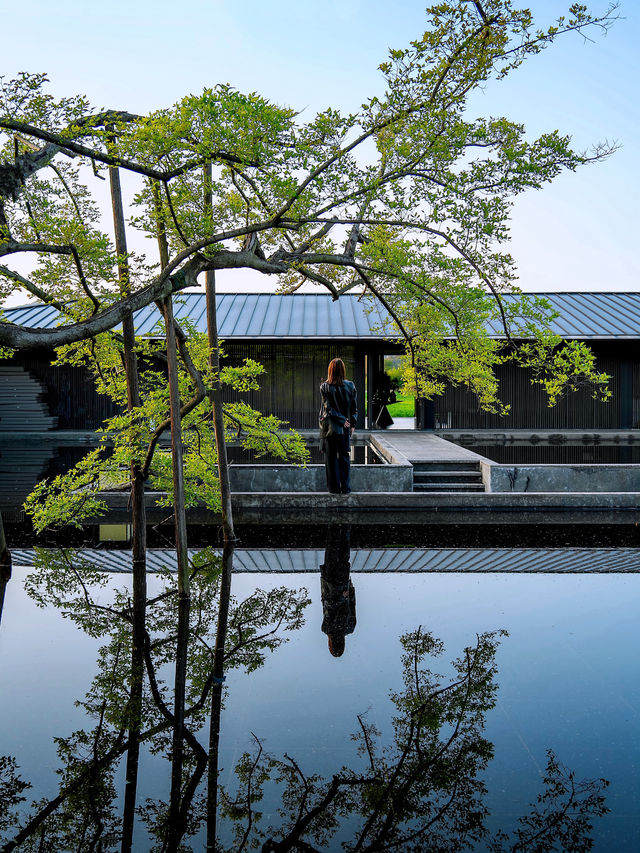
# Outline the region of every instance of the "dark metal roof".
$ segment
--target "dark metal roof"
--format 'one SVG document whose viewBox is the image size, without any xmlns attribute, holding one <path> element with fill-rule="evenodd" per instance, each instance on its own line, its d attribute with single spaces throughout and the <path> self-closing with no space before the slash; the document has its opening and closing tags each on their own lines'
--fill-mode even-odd
<svg viewBox="0 0 640 853">
<path fill-rule="evenodd" d="M 224 339 L 279 339 L 283 338 L 306 339 L 346 339 L 379 338 L 382 334 L 394 335 L 386 311 L 360 301 L 355 296 L 347 295 L 335 301 L 328 295 L 288 295 L 249 293 L 229 293 L 217 295 L 216 304 L 219 336 Z M 54 308 L 37 304 L 4 309 L 3 316 L 8 321 L 31 328 L 54 328 L 59 322 L 59 312 Z M 206 331 L 206 299 L 203 293 L 186 292 L 177 295 L 174 300 L 174 314 L 178 320 L 187 320 L 199 331 Z M 136 333 L 143 336 L 158 334 L 160 315 L 156 307 L 152 305 L 134 314 Z"/>
<path fill-rule="evenodd" d="M 552 330 L 565 339 L 640 338 L 640 292 L 554 292 L 527 295 L 542 297 L 548 301 L 552 309 L 560 315 L 552 324 Z M 488 327 L 494 336 L 501 337 L 501 328 L 497 323 L 490 323 Z"/>
<path fill-rule="evenodd" d="M 219 334 L 222 339 L 372 339 L 397 335 L 386 311 L 348 294 L 335 301 L 328 295 L 306 294 L 287 295 L 255 293 L 224 293 L 217 296 L 217 310 Z M 545 298 L 560 316 L 552 325 L 554 331 L 565 339 L 640 339 L 640 292 L 615 293 L 593 292 L 557 292 L 534 294 Z M 54 328 L 60 320 L 56 309 L 38 303 L 4 310 L 3 317 L 11 322 L 33 328 Z M 175 296 L 175 314 L 178 319 L 187 320 L 199 331 L 206 331 L 205 294 L 187 292 Z M 136 333 L 152 337 L 158 330 L 159 314 L 155 306 L 149 306 L 135 314 Z M 499 324 L 491 323 L 488 328 L 495 337 L 502 337 Z"/>
<path fill-rule="evenodd" d="M 577 573 L 640 572 L 640 554 L 637 548 L 590 548 L 578 549 L 490 548 L 410 549 L 351 549 L 351 572 L 387 572 L 542 573 Z M 325 560 L 325 551 L 317 549 L 239 549 L 234 552 L 234 572 L 270 572 L 279 573 L 320 572 L 320 566 Z M 110 550 L 84 549 L 76 552 L 95 569 L 116 572 L 131 573 L 131 550 Z M 164 549 L 150 549 L 147 553 L 147 568 L 151 573 L 165 570 L 176 571 L 177 563 L 175 551 Z M 33 566 L 35 552 L 31 550 L 14 550 L 11 555 L 15 566 Z M 189 550 L 190 559 L 198 552 Z"/>
</svg>

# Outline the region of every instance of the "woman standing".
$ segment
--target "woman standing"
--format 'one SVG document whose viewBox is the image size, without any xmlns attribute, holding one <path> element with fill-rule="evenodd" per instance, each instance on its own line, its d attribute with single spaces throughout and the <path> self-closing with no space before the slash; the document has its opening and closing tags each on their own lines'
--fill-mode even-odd
<svg viewBox="0 0 640 853">
<path fill-rule="evenodd" d="M 347 494 L 351 491 L 350 484 L 350 437 L 355 428 L 357 417 L 356 389 L 354 383 L 345 378 L 345 367 L 342 359 L 336 358 L 329 363 L 327 380 L 320 385 L 322 401 L 320 412 L 320 423 L 328 489 L 333 494 Z"/>
</svg>

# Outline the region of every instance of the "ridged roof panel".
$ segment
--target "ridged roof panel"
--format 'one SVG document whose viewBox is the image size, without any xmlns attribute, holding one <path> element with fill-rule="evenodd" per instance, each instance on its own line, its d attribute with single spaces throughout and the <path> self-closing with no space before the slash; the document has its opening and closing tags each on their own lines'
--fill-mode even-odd
<svg viewBox="0 0 640 853">
<path fill-rule="evenodd" d="M 629 548 L 540 549 L 530 548 L 503 549 L 499 548 L 452 548 L 448 549 L 351 549 L 350 558 L 352 572 L 449 573 L 599 573 L 640 572 L 640 557 L 637 549 Z M 321 564 L 325 562 L 325 551 L 318 549 L 305 550 L 279 549 L 237 549 L 234 553 L 234 572 L 319 572 Z M 86 549 L 77 553 L 90 562 L 92 567 L 115 572 L 131 572 L 131 551 Z M 149 572 L 177 571 L 177 562 L 175 551 L 151 548 L 147 553 L 147 568 Z M 25 566 L 33 565 L 36 554 L 31 550 L 13 550 L 12 555 L 14 565 Z M 192 559 L 197 552 L 190 549 L 189 555 Z"/>
<path fill-rule="evenodd" d="M 218 332 L 222 339 L 265 338 L 330 339 L 361 339 L 397 336 L 386 310 L 378 305 L 372 306 L 354 295 L 346 295 L 335 301 L 329 295 L 307 294 L 286 295 L 254 293 L 224 293 L 217 296 Z M 536 294 L 546 299 L 560 315 L 552 325 L 555 332 L 565 338 L 591 339 L 604 338 L 640 338 L 640 292 L 614 293 L 557 292 Z M 59 312 L 54 308 L 37 304 L 4 309 L 3 317 L 8 321 L 31 328 L 54 328 L 59 322 Z M 175 297 L 175 315 L 178 319 L 187 320 L 199 331 L 206 331 L 206 299 L 203 293 L 181 293 Z M 145 336 L 157 334 L 160 315 L 154 305 L 135 313 L 136 333 Z M 494 322 L 489 325 L 490 332 L 497 337 L 502 337 L 500 325 Z"/>
</svg>

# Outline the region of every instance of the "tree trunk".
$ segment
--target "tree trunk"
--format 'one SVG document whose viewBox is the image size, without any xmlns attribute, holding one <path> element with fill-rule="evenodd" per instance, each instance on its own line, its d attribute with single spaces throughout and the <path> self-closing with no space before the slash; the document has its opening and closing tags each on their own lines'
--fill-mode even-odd
<svg viewBox="0 0 640 853">
<path fill-rule="evenodd" d="M 209 394 L 212 405 L 218 464 L 218 471 L 221 495 L 223 536 L 225 545 L 235 541 L 228 462 L 224 429 L 222 394 L 221 384 L 219 376 L 220 371 L 219 350 L 216 310 L 215 271 L 206 271 L 206 297 L 208 337 L 210 352 L 210 365 L 214 375 L 213 386 Z"/>
<path fill-rule="evenodd" d="M 224 655 L 231 591 L 234 545 L 232 541 L 227 541 L 224 546 L 217 630 L 214 656 L 213 671 L 214 681 L 212 689 L 209 736 L 207 805 L 207 853 L 216 853 L 218 786 L 219 744 L 224 674 Z"/>
<path fill-rule="evenodd" d="M 222 508 L 222 520 L 224 543 L 235 542 L 235 537 L 232 510 L 228 463 L 225 438 L 221 384 L 219 377 L 220 366 L 216 306 L 215 273 L 213 270 L 205 272 L 205 282 L 208 338 L 210 353 L 209 362 L 214 375 L 214 381 L 209 397 L 212 404 Z M 213 214 L 212 201 L 212 167 L 210 163 L 204 167 L 203 205 L 204 213 L 212 218 Z"/>
<path fill-rule="evenodd" d="M 139 758 L 144 668 L 143 649 L 146 614 L 146 515 L 144 499 L 144 479 L 139 465 L 134 462 L 131 466 L 131 496 L 133 537 L 132 541 L 133 613 L 131 680 L 128 715 L 130 745 L 127 752 L 126 777 L 124 800 L 121 851 L 125 853 L 131 852 L 134 824 Z M 119 173 L 117 168 L 110 166 L 109 171 L 120 288 L 122 297 L 129 295 L 130 290 L 126 235 Z M 137 358 L 135 350 L 135 333 L 132 313 L 128 311 L 123 320 L 123 344 L 129 412 L 140 405 Z"/>
<path fill-rule="evenodd" d="M 179 849 L 180 841 L 184 833 L 184 821 L 181 815 L 183 765 L 184 745 L 184 699 L 186 691 L 186 666 L 189 637 L 189 619 L 190 597 L 178 594 L 178 616 L 174 697 L 174 721 L 172 747 L 171 783 L 169 807 L 167 853 L 174 853 Z"/>
<path fill-rule="evenodd" d="M 6 542 L 2 517 L 2 513 L 0 511 L 0 620 L 1 622 L 3 608 L 6 585 L 11 576 L 12 564 L 11 559 L 11 555 Z"/>
<path fill-rule="evenodd" d="M 216 852 L 219 744 L 224 676 L 224 651 L 227 629 L 233 567 L 233 554 L 235 539 L 228 463 L 225 438 L 220 366 L 216 304 L 215 271 L 207 271 L 205 280 L 208 339 L 210 353 L 209 362 L 214 378 L 209 396 L 212 405 L 221 498 L 221 507 L 224 547 L 217 629 L 213 668 L 214 683 L 212 689 L 209 737 L 207 811 L 207 853 Z M 204 211 L 212 215 L 211 194 L 211 164 L 204 169 Z"/>
<path fill-rule="evenodd" d="M 168 296 L 162 303 L 166 329 L 168 375 L 170 394 L 170 410 L 172 449 L 172 467 L 174 491 L 174 513 L 176 532 L 176 546 L 178 566 L 178 594 L 189 596 L 189 582 L 188 549 L 184 487 L 182 435 L 181 426 L 178 360 L 176 334 L 172 297 Z M 169 259 L 167 239 L 163 218 L 159 191 L 157 182 L 153 182 L 152 187 L 156 216 L 156 229 L 162 270 L 167 266 Z"/>
<path fill-rule="evenodd" d="M 179 828 L 184 742 L 184 719 L 189 631 L 189 573 L 183 467 L 182 443 L 176 338 L 171 296 L 164 301 L 169 381 L 172 447 L 172 462 L 174 493 L 174 508 L 176 532 L 176 546 L 178 565 L 178 633 L 174 693 L 174 717 L 169 825 L 172 837 L 175 831 L 178 840 L 181 835 Z"/>
<path fill-rule="evenodd" d="M 431 430 L 435 429 L 435 406 L 433 400 L 420 397 L 416 397 L 415 402 L 415 428 L 418 430 Z"/>
<path fill-rule="evenodd" d="M 2 513 L 0 511 L 0 578 L 6 581 L 11 577 L 12 564 L 11 555 L 6 541 L 2 517 Z"/>
</svg>

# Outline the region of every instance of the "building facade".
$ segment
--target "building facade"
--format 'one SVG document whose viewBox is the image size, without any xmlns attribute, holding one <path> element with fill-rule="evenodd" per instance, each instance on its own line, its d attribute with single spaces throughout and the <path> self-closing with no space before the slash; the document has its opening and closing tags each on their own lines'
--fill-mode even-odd
<svg viewBox="0 0 640 853">
<path fill-rule="evenodd" d="M 249 356 L 265 367 L 259 390 L 247 393 L 246 400 L 260 411 L 273 414 L 297 428 L 316 428 L 319 403 L 318 387 L 332 358 L 341 357 L 359 392 L 360 428 L 371 426 L 370 404 L 384 366 L 384 355 L 402 352 L 402 342 L 385 311 L 367 304 L 348 294 L 335 301 L 328 295 L 286 295 L 244 293 L 219 295 L 217 303 L 218 326 L 227 363 L 234 364 Z M 551 409 L 540 386 L 532 385 L 528 372 L 507 364 L 498 369 L 501 399 L 512 407 L 507 417 L 481 412 L 474 395 L 461 387 L 450 387 L 422 411 L 422 426 L 449 429 L 578 429 L 591 430 L 640 428 L 640 293 L 557 293 L 544 295 L 560 314 L 553 329 L 565 339 L 585 340 L 597 355 L 598 369 L 611 375 L 612 400 L 603 402 L 593 399 L 588 388 L 569 394 Z M 29 351 L 0 363 L 0 432 L 97 429 L 115 410 L 110 400 L 97 394 L 88 372 L 78 367 L 51 365 L 52 353 Z M 52 328 L 60 321 L 54 308 L 35 304 L 3 311 L 6 320 L 30 327 Z M 205 294 L 185 292 L 176 297 L 175 318 L 186 320 L 198 331 L 206 331 Z M 147 336 L 160 335 L 158 310 L 151 306 L 135 315 L 136 334 Z M 499 329 L 491 330 L 499 338 Z"/>
</svg>

